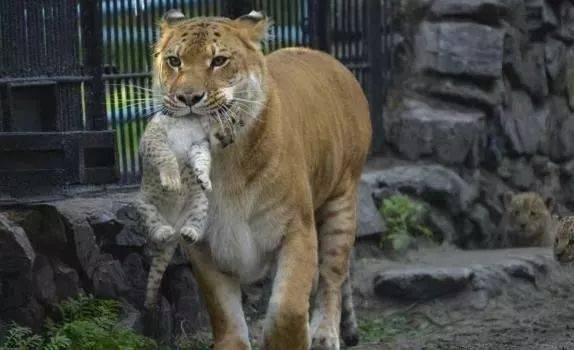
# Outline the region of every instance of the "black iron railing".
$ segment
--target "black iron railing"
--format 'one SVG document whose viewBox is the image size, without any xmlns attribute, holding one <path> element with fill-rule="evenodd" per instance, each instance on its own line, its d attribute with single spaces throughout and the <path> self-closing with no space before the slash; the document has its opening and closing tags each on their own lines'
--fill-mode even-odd
<svg viewBox="0 0 574 350">
<path fill-rule="evenodd" d="M 157 22 L 164 12 L 173 8 L 181 9 L 188 16 L 226 15 L 234 17 L 254 9 L 262 10 L 274 20 L 271 39 L 265 49 L 270 51 L 289 46 L 309 46 L 330 52 L 350 68 L 364 87 L 370 101 L 374 130 L 374 149 L 379 150 L 382 144 L 382 109 L 387 88 L 390 83 L 392 67 L 392 17 L 391 0 L 81 0 L 0 0 L 0 193 L 23 176 L 29 184 L 44 183 L 48 185 L 111 182 L 118 180 L 123 184 L 136 183 L 141 175 L 138 154 L 138 143 L 148 119 L 154 112 L 154 101 L 151 95 L 152 45 L 157 37 Z"/>
</svg>

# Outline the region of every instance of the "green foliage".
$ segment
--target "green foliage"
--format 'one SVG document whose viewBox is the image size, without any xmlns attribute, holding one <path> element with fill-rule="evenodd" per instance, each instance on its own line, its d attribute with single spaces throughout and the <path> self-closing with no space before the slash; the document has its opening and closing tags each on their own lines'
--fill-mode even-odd
<svg viewBox="0 0 574 350">
<path fill-rule="evenodd" d="M 46 332 L 42 335 L 34 335 L 30 329 L 13 324 L 6 333 L 4 340 L 0 346 L 0 350 L 74 350 L 78 349 L 93 350 L 148 350 L 157 349 L 155 342 L 148 338 L 138 335 L 131 331 L 117 328 L 117 323 L 119 319 L 120 306 L 117 301 L 97 299 L 91 296 L 81 295 L 58 305 L 54 320 L 48 319 L 46 323 Z"/>
<path fill-rule="evenodd" d="M 393 250 L 398 251 L 403 251 L 407 249 L 414 237 L 421 236 L 426 237 L 430 239 L 434 239 L 434 234 L 424 223 L 428 214 L 428 209 L 424 204 L 411 200 L 409 197 L 401 195 L 395 195 L 383 201 L 380 211 L 386 220 L 388 225 L 389 233 L 383 240 L 390 242 Z"/>
<path fill-rule="evenodd" d="M 34 333 L 28 328 L 22 327 L 15 323 L 12 324 L 5 334 L 2 344 L 0 346 L 0 350 L 21 350 L 36 349 L 40 349 L 43 343 L 43 338 L 40 336 L 32 334 Z"/>
<path fill-rule="evenodd" d="M 365 319 L 365 318 L 359 320 L 359 332 L 362 343 L 378 343 L 391 344 L 397 337 L 412 338 L 418 338 L 432 332 L 437 329 L 440 325 L 426 315 L 420 312 L 399 311 L 390 314 L 381 316 L 380 314 Z"/>
</svg>

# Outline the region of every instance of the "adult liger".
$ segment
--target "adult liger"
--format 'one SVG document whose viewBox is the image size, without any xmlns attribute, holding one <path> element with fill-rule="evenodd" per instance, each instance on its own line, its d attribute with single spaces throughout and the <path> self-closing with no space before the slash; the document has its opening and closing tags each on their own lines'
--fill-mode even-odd
<svg viewBox="0 0 574 350">
<path fill-rule="evenodd" d="M 170 11 L 163 19 L 161 36 L 156 45 L 155 74 L 156 90 L 163 95 L 167 111 L 175 114 L 190 113 L 209 115 L 231 139 L 212 133 L 212 190 L 209 194 L 209 216 L 204 241 L 185 249 L 209 310 L 217 350 L 250 349 L 248 330 L 242 309 L 240 285 L 256 281 L 275 271 L 272 293 L 265 321 L 261 349 L 338 349 L 341 323 L 341 303 L 350 303 L 349 292 L 342 298 L 342 290 L 348 290 L 349 255 L 355 239 L 356 223 L 356 191 L 362 168 L 370 146 L 371 131 L 367 101 L 357 81 L 345 67 L 330 56 L 313 50 L 298 48 L 283 49 L 264 57 L 260 46 L 270 28 L 268 19 L 255 12 L 235 20 L 224 18 L 202 18 L 186 19 L 179 11 Z M 312 291 L 313 310 L 309 321 L 309 311 Z"/>
</svg>

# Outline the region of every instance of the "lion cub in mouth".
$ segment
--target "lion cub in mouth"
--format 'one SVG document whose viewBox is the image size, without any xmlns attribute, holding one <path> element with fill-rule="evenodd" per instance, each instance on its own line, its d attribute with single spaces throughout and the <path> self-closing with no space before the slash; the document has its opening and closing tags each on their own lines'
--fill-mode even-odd
<svg viewBox="0 0 574 350">
<path fill-rule="evenodd" d="M 527 192 L 515 194 L 508 192 L 504 194 L 504 200 L 505 212 L 501 222 L 501 229 L 504 245 L 514 247 L 551 247 L 554 241 L 557 223 L 551 212 L 553 208 L 553 200 L 550 198 L 545 199 L 537 193 L 531 192 Z"/>
<path fill-rule="evenodd" d="M 145 302 L 146 310 L 156 306 L 159 287 L 164 273 L 176 250 L 180 237 L 191 243 L 199 241 L 204 233 L 207 219 L 208 203 L 206 192 L 212 190 L 209 176 L 211 160 L 209 138 L 209 118 L 190 114 L 185 116 L 168 116 L 158 112 L 149 123 L 141 139 L 140 150 L 143 165 L 141 189 L 136 204 L 139 213 L 141 230 L 152 243 L 154 254 L 149 274 Z"/>
</svg>

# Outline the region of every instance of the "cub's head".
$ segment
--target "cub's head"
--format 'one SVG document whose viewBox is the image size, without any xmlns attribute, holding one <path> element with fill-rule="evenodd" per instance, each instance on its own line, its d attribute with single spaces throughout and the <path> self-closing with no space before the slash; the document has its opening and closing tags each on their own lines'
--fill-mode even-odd
<svg viewBox="0 0 574 350">
<path fill-rule="evenodd" d="M 234 20 L 223 18 L 209 18 L 203 17 L 188 19 L 178 10 L 171 10 L 165 14 L 161 23 L 161 35 L 155 46 L 154 76 L 156 93 L 162 98 L 164 113 L 178 117 L 190 114 L 209 115 L 220 122 L 232 120 L 240 113 L 253 117 L 257 116 L 265 98 L 265 67 L 261 44 L 268 32 L 270 21 L 260 13 L 254 12 Z"/>
<path fill-rule="evenodd" d="M 509 236 L 508 238 L 516 243 L 524 243 L 540 237 L 553 228 L 551 226 L 552 220 L 551 212 L 553 205 L 553 201 L 551 198 L 547 199 L 542 198 L 539 194 L 532 192 L 528 192 L 515 194 L 509 192 L 504 194 L 505 216 L 506 231 Z"/>
<path fill-rule="evenodd" d="M 557 260 L 562 263 L 570 262 L 574 261 L 574 216 L 569 216 L 560 219 L 558 223 L 556 237 L 554 244 L 554 255 Z"/>
</svg>

